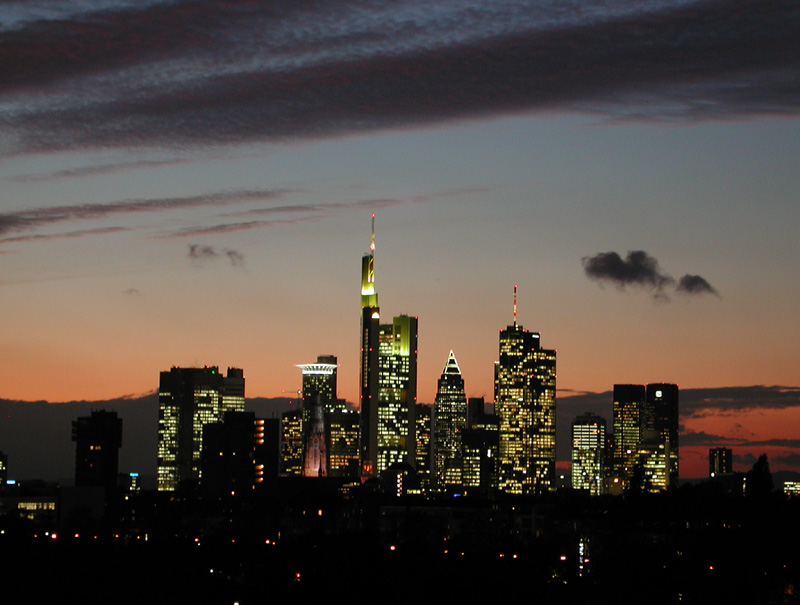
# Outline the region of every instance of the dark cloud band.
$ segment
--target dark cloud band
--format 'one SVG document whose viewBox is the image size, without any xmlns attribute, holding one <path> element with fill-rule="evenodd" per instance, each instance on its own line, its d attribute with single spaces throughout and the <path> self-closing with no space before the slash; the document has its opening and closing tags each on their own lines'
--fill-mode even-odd
<svg viewBox="0 0 800 605">
<path fill-rule="evenodd" d="M 16 151 L 75 147 L 204 145 L 331 135 L 528 110 L 563 109 L 648 119 L 704 119 L 768 113 L 797 114 L 800 108 L 800 5 L 778 0 L 730 0 L 681 4 L 609 3 L 603 11 L 572 12 L 559 5 L 509 1 L 467 11 L 461 4 L 365 2 L 359 11 L 341 2 L 255 3 L 235 0 L 228 2 L 177 2 L 109 13 L 78 14 L 65 21 L 35 22 L 0 34 L 0 130 Z M 432 18 L 415 17 L 413 8 L 424 8 Z M 445 10 L 447 29 L 434 15 Z"/>
</svg>

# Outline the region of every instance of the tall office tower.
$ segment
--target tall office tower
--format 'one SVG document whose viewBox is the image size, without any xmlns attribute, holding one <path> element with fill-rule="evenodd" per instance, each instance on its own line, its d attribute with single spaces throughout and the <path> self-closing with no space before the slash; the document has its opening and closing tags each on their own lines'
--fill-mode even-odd
<svg viewBox="0 0 800 605">
<path fill-rule="evenodd" d="M 604 491 L 604 453 L 606 438 L 606 421 L 601 417 L 588 413 L 576 418 L 572 425 L 572 464 L 571 473 L 573 489 L 587 491 L 591 495 L 601 495 Z"/>
<path fill-rule="evenodd" d="M 374 263 L 375 242 L 374 215 L 373 213 L 370 252 L 362 257 L 361 312 L 360 401 L 361 439 L 360 452 L 361 476 L 366 477 L 376 477 L 376 470 L 378 439 L 378 362 L 379 347 L 380 312 L 375 284 Z"/>
<path fill-rule="evenodd" d="M 507 493 L 525 495 L 544 492 L 555 488 L 555 414 L 556 392 L 556 351 L 541 349 L 540 334 L 524 330 L 516 321 L 516 285 L 514 291 L 514 323 L 499 333 L 499 360 L 495 368 L 496 377 L 495 388 L 496 412 L 499 422 L 498 488 Z"/>
<path fill-rule="evenodd" d="M 281 416 L 281 475 L 286 476 L 301 476 L 303 472 L 303 410 L 291 410 L 284 412 Z"/>
<path fill-rule="evenodd" d="M 228 377 L 221 375 L 217 366 L 206 366 L 202 368 L 174 368 L 160 373 L 159 402 L 158 469 L 158 490 L 163 491 L 173 491 L 183 482 L 199 480 L 201 474 L 200 463 L 203 425 L 222 421 L 225 411 L 244 411 L 244 376 L 241 369 L 228 368 Z"/>
<path fill-rule="evenodd" d="M 626 384 L 618 384 L 613 387 L 613 429 L 614 452 L 612 478 L 621 489 L 628 489 L 638 464 L 646 391 L 644 385 Z"/>
<path fill-rule="evenodd" d="M 108 496 L 115 491 L 117 483 L 119 449 L 122 443 L 122 421 L 114 411 L 92 411 L 89 417 L 80 417 L 72 423 L 72 441 L 76 442 L 75 487 L 104 487 Z"/>
<path fill-rule="evenodd" d="M 712 478 L 729 475 L 733 475 L 732 454 L 732 449 L 723 447 L 719 447 L 709 449 L 709 477 Z"/>
<path fill-rule="evenodd" d="M 362 257 L 360 395 L 361 425 L 361 476 L 374 477 L 394 463 L 402 461 L 413 465 L 415 457 L 415 414 L 417 375 L 417 318 L 403 315 L 393 318 L 392 324 L 381 324 L 375 283 L 374 266 L 375 236 L 373 214 L 370 252 Z"/>
<path fill-rule="evenodd" d="M 349 477 L 354 478 L 359 476 L 359 453 L 360 415 L 358 411 L 347 409 L 343 400 L 337 400 L 336 407 L 326 415 L 329 429 L 328 450 L 328 474 L 332 477 Z"/>
<path fill-rule="evenodd" d="M 436 485 L 438 489 L 444 489 L 449 486 L 457 486 L 462 484 L 462 436 L 467 424 L 467 404 L 462 374 L 452 350 L 451 350 L 438 383 L 433 413 L 434 427 L 434 452 Z"/>
<path fill-rule="evenodd" d="M 255 456 L 256 442 L 256 421 L 254 412 L 226 411 L 221 422 L 205 424 L 203 428 L 203 447 L 201 457 L 202 478 L 201 487 L 203 492 L 219 497 L 241 495 L 253 492 L 256 480 Z"/>
<path fill-rule="evenodd" d="M 645 466 L 645 488 L 653 491 L 657 491 L 671 487 L 678 487 L 679 479 L 679 408 L 678 404 L 679 396 L 678 386 L 674 384 L 656 383 L 646 385 L 646 395 L 642 425 L 642 433 L 640 451 L 640 460 L 647 459 L 641 463 Z"/>
<path fill-rule="evenodd" d="M 467 428 L 463 431 L 462 444 L 462 483 L 465 488 L 487 492 L 497 487 L 495 462 L 498 456 L 498 420 L 496 415 L 484 413 L 484 398 L 468 398 Z"/>
<path fill-rule="evenodd" d="M 318 356 L 317 363 L 296 365 L 301 369 L 303 378 L 302 387 L 303 415 L 303 477 L 319 477 L 328 476 L 328 445 L 330 433 L 326 418 L 335 406 L 337 385 L 336 380 L 337 361 L 335 356 Z"/>
<path fill-rule="evenodd" d="M 395 463 L 404 462 L 414 467 L 416 445 L 415 436 L 415 414 L 416 410 L 418 321 L 416 317 L 402 315 L 394 318 L 392 324 L 381 324 L 379 334 L 378 413 L 377 473 L 379 473 Z"/>
<path fill-rule="evenodd" d="M 432 406 L 427 404 L 416 403 L 415 422 L 416 427 L 415 434 L 416 446 L 415 457 L 415 467 L 421 490 L 427 492 L 430 488 L 432 480 L 433 459 L 432 418 Z"/>
</svg>

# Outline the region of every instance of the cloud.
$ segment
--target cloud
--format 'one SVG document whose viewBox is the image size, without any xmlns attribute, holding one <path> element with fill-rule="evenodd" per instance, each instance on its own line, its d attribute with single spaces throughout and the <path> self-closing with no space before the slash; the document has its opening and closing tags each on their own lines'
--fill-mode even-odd
<svg viewBox="0 0 800 605">
<path fill-rule="evenodd" d="M 679 292 L 687 294 L 711 294 L 716 296 L 720 296 L 716 289 L 709 284 L 704 278 L 698 275 L 685 274 L 679 281 L 676 290 Z"/>
<path fill-rule="evenodd" d="M 679 406 L 681 419 L 702 418 L 713 415 L 724 415 L 759 410 L 778 410 L 800 408 L 800 387 L 773 385 L 775 386 L 754 385 L 748 386 L 697 388 L 679 389 Z M 591 392 L 579 392 L 571 395 L 569 391 L 559 390 L 558 413 L 573 417 L 586 411 L 606 416 L 610 419 L 614 392 L 609 391 L 597 393 Z"/>
<path fill-rule="evenodd" d="M 228 259 L 232 266 L 236 267 L 240 267 L 244 265 L 244 256 L 241 252 L 231 249 L 224 249 L 218 253 L 212 246 L 197 244 L 189 244 L 189 250 L 188 257 L 195 261 L 202 262 L 219 258 L 224 256 Z"/>
<path fill-rule="evenodd" d="M 642 250 L 628 251 L 627 257 L 623 260 L 617 252 L 609 252 L 599 253 L 592 257 L 583 257 L 581 261 L 587 276 L 602 283 L 611 283 L 623 290 L 627 286 L 636 286 L 650 289 L 655 298 L 665 298 L 664 290 L 674 284 L 674 280 L 660 269 L 658 261 Z"/>
<path fill-rule="evenodd" d="M 702 389 L 681 389 L 680 394 L 680 406 L 681 416 L 688 418 L 692 417 L 701 418 L 709 415 L 734 414 L 744 411 L 770 409 L 774 410 L 800 408 L 800 387 L 754 385 L 737 387 L 722 387 Z"/>
<path fill-rule="evenodd" d="M 622 290 L 630 286 L 648 289 L 657 300 L 669 300 L 666 290 L 674 288 L 683 294 L 696 295 L 710 293 L 719 296 L 717 292 L 705 279 L 698 275 L 684 275 L 677 284 L 672 277 L 661 269 L 658 261 L 643 250 L 628 251 L 625 260 L 616 252 L 602 252 L 590 257 L 588 256 L 581 259 L 585 274 L 590 278 L 601 283 L 610 283 Z"/>
<path fill-rule="evenodd" d="M 95 235 L 103 235 L 111 233 L 117 233 L 129 231 L 129 228 L 119 227 L 108 227 L 93 229 L 89 229 L 50 234 L 38 234 L 0 238 L 0 243 L 6 243 L 38 241 L 42 241 L 56 239 L 65 239 L 80 238 Z"/>
<path fill-rule="evenodd" d="M 198 260 L 205 260 L 217 257 L 218 255 L 210 245 L 190 244 L 188 254 L 191 259 Z"/>
<path fill-rule="evenodd" d="M 221 206 L 239 203 L 274 199 L 287 191 L 282 189 L 258 189 L 250 190 L 215 191 L 191 196 L 148 199 L 132 199 L 106 203 L 85 204 L 35 208 L 0 214 L 0 235 L 7 233 L 35 229 L 45 225 L 63 222 L 101 219 L 112 215 L 134 213 L 157 212 L 208 206 Z M 1 241 L 22 241 L 23 237 L 16 240 L 9 238 Z M 74 232 L 83 236 L 91 231 Z M 27 237 L 25 241 L 30 241 L 34 237 Z M 60 237 L 68 237 L 66 233 Z M 59 237 L 56 235 L 43 237 Z M 121 228 L 110 228 L 116 230 Z"/>
<path fill-rule="evenodd" d="M 516 0 L 482 3 L 448 0 L 412 0 L 400 4 L 371 0 L 354 5 L 340 1 L 278 4 L 234 0 L 223 2 L 126 3 L 106 9 L 72 1 L 56 16 L 21 17 L 23 6 L 0 32 L 0 130 L 8 152 L 94 147 L 188 146 L 327 136 L 534 110 L 570 110 L 626 119 L 669 120 L 740 118 L 760 114 L 797 114 L 800 110 L 799 6 L 780 0 L 763 0 L 754 11 L 751 0 L 724 0 L 717 2 L 624 2 L 582 6 L 580 11 L 558 2 L 530 3 Z M 0 3 L 0 17 L 9 10 Z"/>
<path fill-rule="evenodd" d="M 234 250 L 226 249 L 225 254 L 228 258 L 233 266 L 242 266 L 244 263 L 244 255 L 239 252 Z"/>
</svg>

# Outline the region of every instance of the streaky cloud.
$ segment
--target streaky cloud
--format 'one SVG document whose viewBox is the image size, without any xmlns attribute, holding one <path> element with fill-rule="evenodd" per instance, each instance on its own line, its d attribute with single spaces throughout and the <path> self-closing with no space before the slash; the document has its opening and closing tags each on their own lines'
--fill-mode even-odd
<svg viewBox="0 0 800 605">
<path fill-rule="evenodd" d="M 23 20 L 0 32 L 0 128 L 11 152 L 60 149 L 151 146 L 178 147 L 331 136 L 530 111 L 576 111 L 623 119 L 672 120 L 746 119 L 758 115 L 797 115 L 800 111 L 800 5 L 782 0 L 730 0 L 686 2 L 611 1 L 577 10 L 570 3 L 509 0 L 481 4 L 463 0 L 396 3 L 368 0 L 356 6 L 344 2 L 262 3 L 232 0 L 134 5 L 103 11 L 74 10 L 57 19 Z"/>
<path fill-rule="evenodd" d="M 48 224 L 63 222 L 96 219 L 118 214 L 156 212 L 206 206 L 221 206 L 276 198 L 285 192 L 280 189 L 265 189 L 261 190 L 238 190 L 213 192 L 191 196 L 148 199 L 132 199 L 106 203 L 85 204 L 51 207 L 43 207 L 0 214 L 0 235 L 11 232 L 29 230 Z"/>
</svg>

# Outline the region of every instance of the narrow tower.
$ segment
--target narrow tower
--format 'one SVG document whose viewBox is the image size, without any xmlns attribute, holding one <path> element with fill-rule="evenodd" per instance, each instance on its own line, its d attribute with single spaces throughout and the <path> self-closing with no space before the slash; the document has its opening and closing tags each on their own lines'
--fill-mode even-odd
<svg viewBox="0 0 800 605">
<path fill-rule="evenodd" d="M 361 438 L 360 451 L 361 475 L 366 478 L 376 476 L 378 417 L 378 363 L 380 320 L 380 312 L 375 284 L 374 263 L 375 241 L 375 216 L 373 213 L 370 249 L 362 258 L 361 301 L 361 336 L 360 379 Z"/>
</svg>

